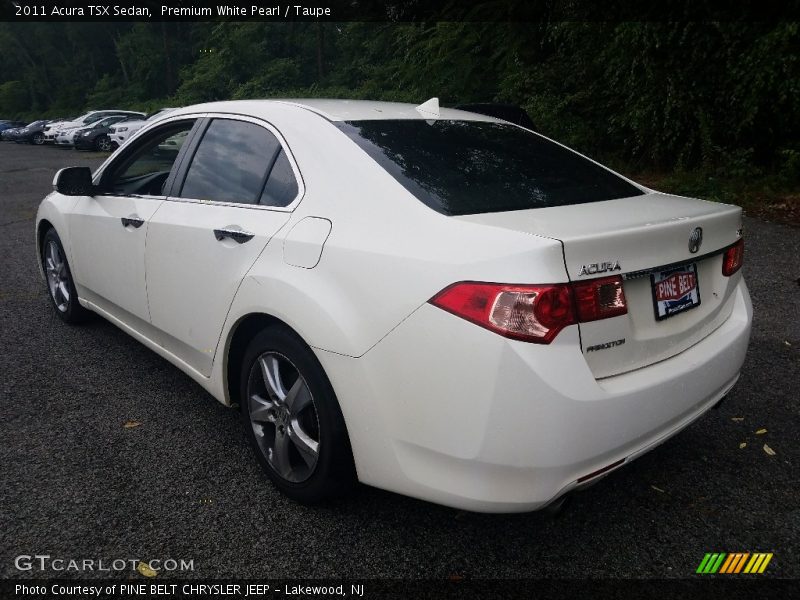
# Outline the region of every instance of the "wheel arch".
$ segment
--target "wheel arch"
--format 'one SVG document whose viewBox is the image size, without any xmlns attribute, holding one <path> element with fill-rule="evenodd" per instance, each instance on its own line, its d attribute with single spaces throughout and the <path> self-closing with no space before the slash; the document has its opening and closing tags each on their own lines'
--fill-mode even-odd
<svg viewBox="0 0 800 600">
<path fill-rule="evenodd" d="M 48 219 L 44 218 L 38 222 L 36 229 L 36 249 L 39 267 L 41 272 L 42 266 L 41 268 L 43 257 L 43 249 L 44 237 L 47 231 L 51 228 L 55 230 L 55 227 Z"/>
<path fill-rule="evenodd" d="M 278 325 L 284 327 L 299 337 L 305 344 L 310 346 L 301 334 L 284 321 L 270 314 L 262 312 L 253 312 L 240 317 L 230 329 L 224 349 L 223 375 L 224 377 L 223 388 L 229 405 L 239 402 L 239 374 L 241 370 L 245 352 L 247 347 L 253 338 L 267 327 Z"/>
</svg>

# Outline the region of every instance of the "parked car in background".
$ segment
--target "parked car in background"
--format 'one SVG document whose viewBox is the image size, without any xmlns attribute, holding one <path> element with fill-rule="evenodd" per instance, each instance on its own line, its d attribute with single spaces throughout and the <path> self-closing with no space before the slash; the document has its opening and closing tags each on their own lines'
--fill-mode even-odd
<svg viewBox="0 0 800 600">
<path fill-rule="evenodd" d="M 0 141 L 12 141 L 13 136 L 18 128 L 13 126 L 12 128 L 8 128 L 0 131 Z"/>
<path fill-rule="evenodd" d="M 16 129 L 12 135 L 13 142 L 22 143 L 28 143 L 38 145 L 42 145 L 44 142 L 44 129 L 49 121 L 47 120 L 39 120 L 31 123 L 24 127 Z"/>
<path fill-rule="evenodd" d="M 159 119 L 171 111 L 176 110 L 175 108 L 163 108 L 147 115 L 144 119 L 128 121 L 122 124 L 112 127 L 109 132 L 109 139 L 118 146 L 122 145 L 131 135 L 147 124 Z"/>
<path fill-rule="evenodd" d="M 12 128 L 22 127 L 26 124 L 24 121 L 6 120 L 0 120 L 0 131 Z"/>
<path fill-rule="evenodd" d="M 117 115 L 144 117 L 144 113 L 133 111 L 112 109 L 110 110 L 102 110 L 90 111 L 73 120 L 55 122 L 48 125 L 45 131 L 45 142 L 55 142 L 57 137 L 63 132 L 69 130 L 80 129 L 106 117 Z"/>
<path fill-rule="evenodd" d="M 121 115 L 108 117 L 97 122 L 91 126 L 81 129 L 75 130 L 72 142 L 77 150 L 94 150 L 106 152 L 112 151 L 117 145 L 109 139 L 108 133 L 110 126 L 117 123 L 137 119 L 136 117 L 128 117 Z"/>
<path fill-rule="evenodd" d="M 26 123 L 21 121 L 14 121 L 6 120 L 4 121 L 0 121 L 0 140 L 7 141 L 11 141 L 12 136 L 16 129 L 24 127 Z"/>
<path fill-rule="evenodd" d="M 92 174 L 87 165 L 60 170 L 38 211 L 36 229 L 39 265 L 55 315 L 71 324 L 96 311 L 178 367 L 226 405 L 238 404 L 245 434 L 268 477 L 289 497 L 310 503 L 344 491 L 355 481 L 466 510 L 512 512 L 538 509 L 613 472 L 675 435 L 723 399 L 738 379 L 749 341 L 753 308 L 742 272 L 744 248 L 741 207 L 655 192 L 529 129 L 490 116 L 439 107 L 437 98 L 421 104 L 314 99 L 217 102 L 178 109 L 141 130 Z M 49 335 L 67 335 L 45 322 Z M 708 469 L 699 459 L 690 468 Z"/>
<path fill-rule="evenodd" d="M 188 134 L 188 131 L 181 131 L 172 136 L 171 136 L 158 145 L 158 151 L 160 155 L 172 155 L 177 156 L 177 155 L 184 143 Z"/>
<path fill-rule="evenodd" d="M 55 133 L 56 130 L 61 124 L 73 121 L 78 117 L 64 117 L 60 118 L 51 119 L 50 121 L 46 126 L 44 131 L 45 135 L 45 143 L 54 143 Z"/>
</svg>

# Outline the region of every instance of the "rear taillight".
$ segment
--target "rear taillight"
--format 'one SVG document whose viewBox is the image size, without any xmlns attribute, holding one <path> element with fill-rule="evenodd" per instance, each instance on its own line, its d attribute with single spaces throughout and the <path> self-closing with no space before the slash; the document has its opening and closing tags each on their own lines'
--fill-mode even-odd
<svg viewBox="0 0 800 600">
<path fill-rule="evenodd" d="M 473 282 L 463 282 L 450 285 L 430 300 L 433 305 L 506 337 L 536 343 L 549 343 L 564 327 L 575 323 L 575 319 L 570 288 L 567 284 L 547 285 L 509 285 Z"/>
<path fill-rule="evenodd" d="M 591 321 L 625 314 L 627 310 L 621 277 L 610 277 L 574 284 L 530 285 L 511 285 L 475 282 L 460 282 L 447 287 L 430 300 L 432 304 L 455 315 L 506 337 L 527 342 L 549 344 L 563 328 L 581 321 Z"/>
<path fill-rule="evenodd" d="M 724 276 L 730 276 L 737 272 L 741 267 L 743 263 L 744 249 L 744 240 L 740 239 L 737 243 L 725 250 L 723 260 L 722 272 Z"/>
<path fill-rule="evenodd" d="M 579 322 L 589 322 L 621 315 L 627 314 L 627 306 L 623 288 L 622 278 L 618 276 L 609 277 L 578 282 L 572 284 L 575 296 L 578 318 Z"/>
</svg>

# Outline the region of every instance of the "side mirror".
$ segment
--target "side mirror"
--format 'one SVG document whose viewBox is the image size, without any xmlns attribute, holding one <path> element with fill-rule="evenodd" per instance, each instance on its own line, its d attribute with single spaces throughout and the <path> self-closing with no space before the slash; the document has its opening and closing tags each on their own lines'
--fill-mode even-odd
<svg viewBox="0 0 800 600">
<path fill-rule="evenodd" d="M 54 190 L 61 194 L 69 196 L 91 196 L 95 194 L 95 187 L 92 181 L 92 175 L 91 170 L 87 167 L 68 167 L 59 170 L 55 176 L 53 182 Z"/>
</svg>

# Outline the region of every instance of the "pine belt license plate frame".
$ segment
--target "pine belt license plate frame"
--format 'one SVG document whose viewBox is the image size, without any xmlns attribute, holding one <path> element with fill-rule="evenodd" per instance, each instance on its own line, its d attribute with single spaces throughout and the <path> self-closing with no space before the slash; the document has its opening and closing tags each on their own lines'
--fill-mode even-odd
<svg viewBox="0 0 800 600">
<path fill-rule="evenodd" d="M 687 263 L 667 269 L 656 271 L 650 274 L 651 290 L 655 319 L 661 321 L 700 306 L 701 300 L 699 282 L 696 263 Z M 686 293 L 675 299 L 663 299 L 659 300 L 657 290 L 658 284 L 680 274 L 692 274 L 694 281 L 694 286 L 688 289 Z"/>
</svg>

